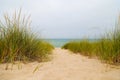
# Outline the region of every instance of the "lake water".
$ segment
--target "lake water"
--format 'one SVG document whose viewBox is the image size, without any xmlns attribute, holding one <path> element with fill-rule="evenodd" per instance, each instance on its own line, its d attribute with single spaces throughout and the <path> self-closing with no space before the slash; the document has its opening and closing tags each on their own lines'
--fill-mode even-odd
<svg viewBox="0 0 120 80">
<path fill-rule="evenodd" d="M 71 41 L 80 41 L 84 39 L 46 39 L 45 41 L 49 42 L 51 44 L 55 47 L 61 47 L 65 44 Z M 89 41 L 97 41 L 94 39 L 89 39 Z"/>
</svg>

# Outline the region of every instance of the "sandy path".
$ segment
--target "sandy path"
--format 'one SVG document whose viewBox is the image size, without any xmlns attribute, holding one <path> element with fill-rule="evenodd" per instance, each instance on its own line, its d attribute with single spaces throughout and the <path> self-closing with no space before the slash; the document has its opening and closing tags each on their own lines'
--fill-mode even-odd
<svg viewBox="0 0 120 80">
<path fill-rule="evenodd" d="M 34 62 L 26 64 L 21 64 L 22 68 L 20 69 L 18 69 L 18 65 L 13 65 L 13 70 L 9 69 L 10 70 L 4 70 L 5 66 L 5 64 L 0 65 L 0 80 L 120 80 L 120 66 L 112 68 L 109 66 L 105 66 L 107 65 L 102 63 L 98 60 L 94 59 L 90 59 L 86 57 L 79 55 L 73 54 L 70 52 L 69 51 L 58 48 L 56 48 L 53 52 L 53 58 L 52 60 L 48 62 L 40 63 Z M 38 66 L 37 70 L 33 73 L 34 69 Z"/>
</svg>

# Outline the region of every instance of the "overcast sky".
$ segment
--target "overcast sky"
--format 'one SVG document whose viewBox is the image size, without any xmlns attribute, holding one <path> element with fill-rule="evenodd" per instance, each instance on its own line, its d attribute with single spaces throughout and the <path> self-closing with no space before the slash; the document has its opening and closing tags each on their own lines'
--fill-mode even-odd
<svg viewBox="0 0 120 80">
<path fill-rule="evenodd" d="M 38 35 L 42 35 L 45 38 L 96 38 L 94 37 L 98 38 L 104 33 L 107 31 L 111 30 L 114 28 L 115 24 L 117 21 L 118 15 L 120 11 L 120 0 L 0 0 L 0 18 L 2 17 L 4 12 L 13 13 L 15 12 L 13 11 L 20 9 L 22 6 L 22 13 L 24 13 L 27 15 L 31 14 L 32 24 L 32 30 L 38 34 Z"/>
</svg>

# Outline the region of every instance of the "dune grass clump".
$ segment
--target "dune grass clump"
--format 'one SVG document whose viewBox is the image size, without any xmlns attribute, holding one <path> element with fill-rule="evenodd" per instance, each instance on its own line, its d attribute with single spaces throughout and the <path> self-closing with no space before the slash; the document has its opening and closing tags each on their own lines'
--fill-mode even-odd
<svg viewBox="0 0 120 80">
<path fill-rule="evenodd" d="M 100 58 L 104 60 L 109 63 L 115 63 L 113 64 L 120 63 L 120 15 L 119 18 L 117 25 L 115 27 L 114 31 L 113 31 L 111 35 L 111 33 L 107 36 L 106 37 L 99 41 L 99 46 L 98 44 L 99 49 L 100 50 L 98 50 L 100 54 L 99 53 Z"/>
<path fill-rule="evenodd" d="M 112 38 L 113 38 L 113 44 L 114 42 L 113 46 L 114 52 L 113 58 L 113 61 L 116 62 L 120 63 L 120 17 L 119 15 L 119 20 L 115 30 Z"/>
<path fill-rule="evenodd" d="M 51 44 L 45 41 L 41 41 L 41 43 L 39 45 L 40 55 L 42 56 L 40 56 L 43 60 L 48 59 L 48 57 L 51 52 L 54 48 Z"/>
<path fill-rule="evenodd" d="M 114 53 L 113 44 L 114 44 L 112 40 L 110 39 L 102 39 L 98 41 L 97 50 L 96 52 L 98 57 L 102 60 L 103 60 L 110 63 L 112 62 Z"/>
<path fill-rule="evenodd" d="M 109 39 L 102 39 L 100 40 L 99 40 L 95 42 L 85 41 L 71 42 L 68 43 L 63 46 L 62 48 L 67 49 L 68 49 L 73 52 L 75 53 L 79 53 L 83 55 L 91 57 L 95 57 L 95 56 L 108 63 L 115 63 L 113 64 L 118 63 L 120 63 L 120 51 L 119 53 L 120 49 L 119 46 L 120 46 L 116 41 L 112 39 L 113 40 Z"/>
<path fill-rule="evenodd" d="M 108 34 L 108 33 L 104 35 L 108 35 L 104 37 L 101 38 L 103 39 L 100 39 L 94 42 L 90 42 L 89 40 L 85 41 L 85 40 L 77 42 L 70 42 L 64 45 L 62 48 L 71 50 L 72 51 L 76 53 L 76 52 L 80 52 L 78 53 L 89 56 L 96 56 L 102 60 L 108 63 L 117 64 L 115 63 L 120 63 L 120 16 L 119 19 L 117 26 L 116 26 L 114 31 L 113 32 Z"/>
<path fill-rule="evenodd" d="M 62 48 L 71 50 L 72 51 L 76 53 L 81 53 L 82 55 L 91 56 L 96 55 L 94 53 L 96 45 L 95 43 L 90 42 L 87 40 L 82 40 L 84 41 L 79 41 L 75 42 L 77 41 L 70 42 L 64 45 Z"/>
<path fill-rule="evenodd" d="M 2 63 L 6 62 L 23 61 L 31 61 L 35 60 L 40 61 L 44 58 L 49 54 L 52 52 L 50 51 L 54 48 L 49 44 L 47 43 L 42 40 L 37 39 L 37 37 L 31 32 L 29 28 L 30 28 L 30 18 L 28 17 L 24 17 L 26 16 L 22 17 L 21 15 L 21 11 L 19 11 L 18 15 L 15 11 L 15 14 L 11 17 L 7 15 L 9 14 L 5 14 L 4 17 L 5 21 L 0 21 L 0 62 Z"/>
</svg>

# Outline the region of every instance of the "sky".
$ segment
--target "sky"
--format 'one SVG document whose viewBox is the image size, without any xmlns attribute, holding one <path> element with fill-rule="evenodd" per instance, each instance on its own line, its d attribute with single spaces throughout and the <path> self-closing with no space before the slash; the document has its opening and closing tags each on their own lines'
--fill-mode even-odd
<svg viewBox="0 0 120 80">
<path fill-rule="evenodd" d="M 76 38 L 99 38 L 105 33 L 114 29 L 116 23 L 119 15 L 120 13 L 120 0 L 0 0 L 0 18 L 2 18 L 3 14 L 4 13 L 6 12 L 12 14 L 10 13 L 14 13 L 15 10 L 20 10 L 18 9 L 22 8 L 22 13 L 26 14 L 27 15 L 31 15 L 32 24 L 31 25 L 31 30 L 37 34 L 37 35 L 42 37 L 45 38 Z"/>
</svg>

